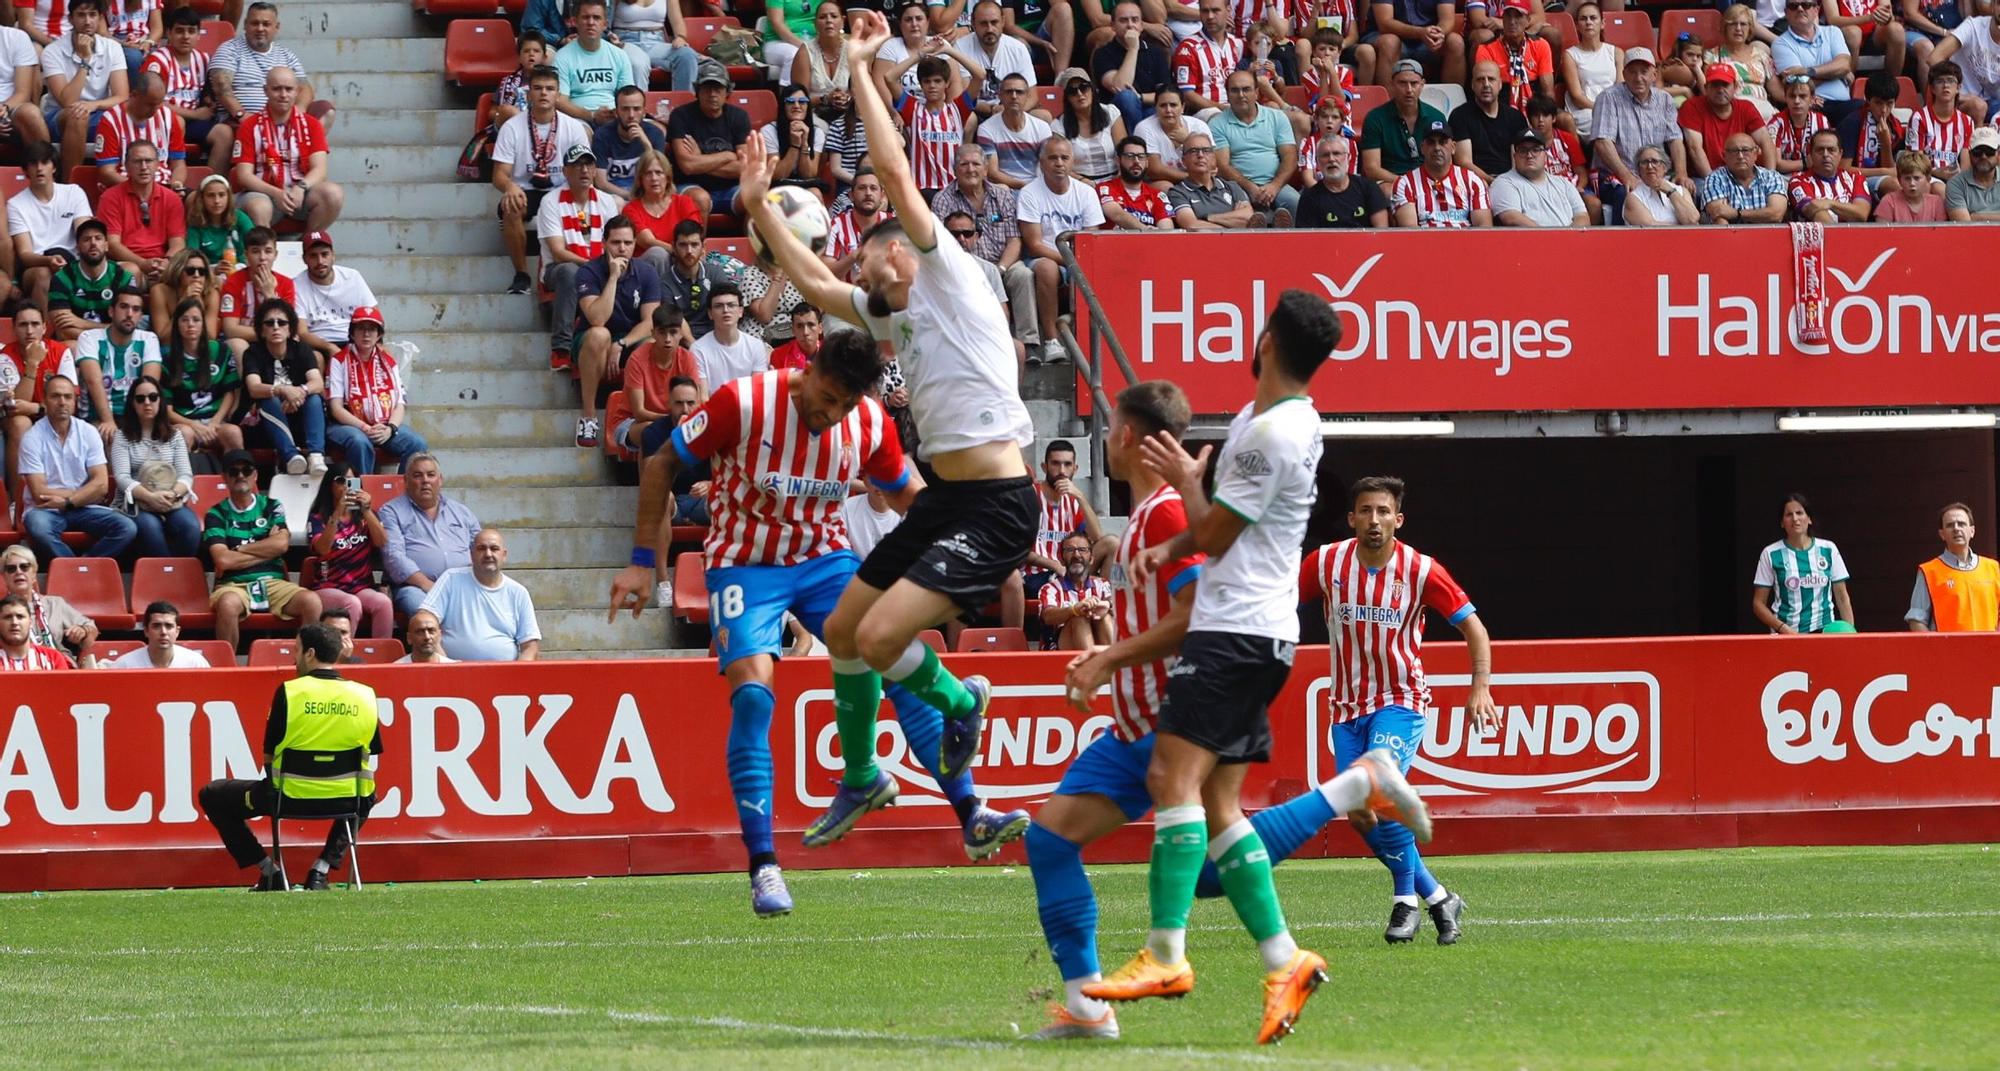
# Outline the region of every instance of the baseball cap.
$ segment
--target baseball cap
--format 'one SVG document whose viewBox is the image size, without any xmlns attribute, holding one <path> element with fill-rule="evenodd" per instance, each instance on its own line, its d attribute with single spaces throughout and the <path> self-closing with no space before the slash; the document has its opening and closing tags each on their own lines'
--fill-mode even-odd
<svg viewBox="0 0 2000 1071">
<path fill-rule="evenodd" d="M 1734 64 L 1718 62 L 1707 65 L 1704 76 L 1706 83 L 1714 83 L 1721 82 L 1733 84 L 1738 83 L 1738 74 Z"/>
<path fill-rule="evenodd" d="M 303 244 L 303 250 L 309 250 L 318 245 L 324 245 L 330 249 L 335 247 L 329 232 L 321 230 L 308 233 Z"/>
<path fill-rule="evenodd" d="M 222 467 L 225 473 L 230 469 L 238 465 L 246 465 L 255 468 L 255 459 L 249 451 L 242 449 L 231 449 L 224 454 L 222 460 Z"/>
<path fill-rule="evenodd" d="M 1642 47 L 1638 47 L 1626 50 L 1624 62 L 1626 66 L 1642 62 L 1650 66 L 1657 66 L 1657 60 L 1654 53 L 1649 49 Z"/>
<path fill-rule="evenodd" d="M 74 226 L 74 233 L 79 236 L 86 230 L 94 229 L 101 233 L 108 235 L 108 226 L 99 218 L 92 216 L 86 216 L 79 219 Z"/>
<path fill-rule="evenodd" d="M 703 58 L 698 64 L 693 84 L 698 88 L 705 84 L 715 83 L 728 87 L 731 83 L 727 68 L 719 61 L 712 58 Z"/>
<path fill-rule="evenodd" d="M 1053 85 L 1066 88 L 1070 82 L 1079 80 L 1087 83 L 1091 82 L 1090 75 L 1083 69 L 1079 67 L 1071 67 L 1063 70 L 1054 80 Z"/>
<path fill-rule="evenodd" d="M 1969 144 L 1970 149 L 1984 148 L 2000 150 L 2000 131 L 1991 126 L 1982 126 L 1974 129 Z"/>
<path fill-rule="evenodd" d="M 366 323 L 372 324 L 379 328 L 386 330 L 385 320 L 379 307 L 373 306 L 359 306 L 352 313 L 350 319 L 350 328 L 355 325 Z"/>
<path fill-rule="evenodd" d="M 1516 134 L 1512 144 L 1516 148 L 1528 147 L 1543 148 L 1547 147 L 1546 141 L 1532 130 L 1524 128 Z"/>
<path fill-rule="evenodd" d="M 1510 12 L 1516 12 L 1527 14 L 1530 10 L 1527 0 L 1504 0 L 1500 5 L 1503 15 Z"/>
<path fill-rule="evenodd" d="M 1425 74 L 1422 64 L 1418 61 L 1413 59 L 1402 59 L 1392 69 L 1392 74 L 1413 73 L 1421 77 Z"/>
<path fill-rule="evenodd" d="M 1433 121 L 1428 124 L 1423 133 L 1423 140 L 1428 140 L 1432 138 L 1444 138 L 1450 140 L 1452 136 L 1448 124 L 1443 121 Z"/>
<path fill-rule="evenodd" d="M 579 143 L 571 146 L 567 151 L 564 157 L 564 165 L 567 166 L 584 162 L 596 163 L 596 159 L 592 150 L 588 145 Z"/>
</svg>

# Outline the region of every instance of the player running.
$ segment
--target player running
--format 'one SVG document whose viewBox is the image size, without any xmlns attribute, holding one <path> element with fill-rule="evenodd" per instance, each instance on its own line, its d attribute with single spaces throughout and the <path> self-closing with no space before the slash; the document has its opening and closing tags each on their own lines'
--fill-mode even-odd
<svg viewBox="0 0 2000 1071">
<path fill-rule="evenodd" d="M 1157 568 L 1199 550 L 1211 556 L 1197 590 L 1179 660 L 1170 673 L 1146 780 L 1156 808 L 1150 875 L 1152 927 L 1145 946 L 1132 960 L 1104 980 L 1082 986 L 1083 995 L 1107 1001 L 1183 995 L 1195 981 L 1184 950 L 1188 915 L 1203 862 L 1212 857 L 1229 901 L 1258 944 L 1267 971 L 1260 1044 L 1289 1034 L 1307 999 L 1326 976 L 1324 958 L 1298 947 L 1289 932 L 1272 881 L 1268 851 L 1238 802 L 1247 764 L 1269 759 L 1269 708 L 1289 673 L 1298 636 L 1296 577 L 1322 448 L 1318 413 L 1307 394 L 1309 381 L 1340 339 L 1339 321 L 1326 301 L 1300 290 L 1281 293 L 1257 340 L 1251 368 L 1257 382 L 1255 399 L 1235 416 L 1217 461 L 1213 508 L 1201 485 L 1209 448 L 1192 458 L 1171 435 L 1156 435 L 1141 444 L 1145 463 L 1181 494 L 1190 527 L 1165 545 L 1148 549 L 1132 562 L 1133 580 L 1145 584 Z M 1420 824 L 1424 816 L 1413 795 L 1392 802 Z"/>
<path fill-rule="evenodd" d="M 891 344 L 904 375 L 919 436 L 919 454 L 936 478 L 919 492 L 905 518 L 866 558 L 826 623 L 844 775 L 830 809 L 807 829 L 803 842 L 815 847 L 839 840 L 864 814 L 894 801 L 896 783 L 875 765 L 875 722 L 884 679 L 899 683 L 945 715 L 938 771 L 949 778 L 964 770 L 978 752 L 990 687 L 983 677 L 955 678 L 916 634 L 992 601 L 1035 543 L 1040 506 L 1020 450 L 1033 441 L 1032 424 L 1019 394 L 1013 344 L 1007 319 L 972 256 L 946 237 L 915 183 L 897 138 L 872 138 L 870 159 L 895 208 L 895 217 L 876 225 L 862 240 L 859 287 L 841 281 L 787 229 L 766 199 L 772 163 L 760 140 L 751 138 L 742 151 L 741 202 L 780 266 L 810 303 Z M 847 46 L 850 67 L 865 71 L 890 35 L 881 14 L 857 10 Z M 851 86 L 857 113 L 870 131 L 896 129 L 874 79 L 863 78 Z"/>
<path fill-rule="evenodd" d="M 1466 709 L 1480 734 L 1498 730 L 1501 718 L 1490 694 L 1491 641 L 1472 603 L 1444 566 L 1395 537 L 1403 523 L 1404 481 L 1394 477 L 1366 477 L 1351 486 L 1348 522 L 1357 537 L 1318 548 L 1302 562 L 1299 587 L 1301 601 L 1324 600 L 1330 647 L 1330 735 L 1337 772 L 1370 755 L 1390 755 L 1399 770 L 1406 773 L 1426 732 L 1431 699 L 1420 656 L 1426 608 L 1446 618 L 1465 638 L 1472 672 Z M 1274 866 L 1338 814 L 1344 814 L 1393 876 L 1393 901 L 1385 938 L 1390 944 L 1412 941 L 1420 926 L 1419 901 L 1427 906 L 1440 946 L 1457 943 L 1464 901 L 1440 885 L 1427 869 L 1413 841 L 1428 841 L 1428 829 L 1414 833 L 1407 825 L 1347 806 L 1329 788 L 1331 782 L 1258 815 L 1284 833 L 1266 840 Z M 1223 886 L 1211 883 L 1206 895 L 1220 894 Z"/>
<path fill-rule="evenodd" d="M 712 626 L 721 670 L 732 688 L 727 768 L 749 861 L 753 911 L 762 918 L 785 915 L 794 907 L 774 851 L 771 810 L 773 774 L 768 738 L 774 703 L 772 670 L 785 641 L 784 615 L 789 611 L 817 635 L 858 566 L 840 509 L 852 481 L 864 476 L 900 507 L 922 483 L 909 471 L 893 424 L 878 401 L 865 395 L 880 372 L 874 343 L 848 332 L 829 336 L 806 369 L 761 372 L 718 386 L 707 402 L 669 432 L 662 421 L 649 430 L 631 564 L 612 582 L 610 617 L 628 606 L 636 618 L 650 593 L 675 471 L 707 459 L 714 465 L 714 514 L 705 546 Z M 940 775 L 937 759 L 943 720 L 937 710 L 897 687 L 888 692 L 913 753 L 931 771 L 961 820 L 966 853 L 977 861 L 1027 829 L 1026 811 L 998 813 L 979 801 L 967 770 Z"/>
<path fill-rule="evenodd" d="M 1189 404 L 1177 385 L 1156 380 L 1127 387 L 1116 399 L 1106 438 L 1107 468 L 1113 477 L 1129 481 L 1135 506 L 1112 559 L 1114 644 L 1092 648 L 1071 662 L 1066 682 L 1072 705 L 1088 713 L 1091 699 L 1109 682 L 1114 725 L 1077 758 L 1028 831 L 1027 848 L 1045 937 L 1064 982 L 1064 1001 L 1051 1005 L 1050 1022 L 1035 1038 L 1116 1038 L 1120 1031 L 1111 1006 L 1082 992 L 1086 985 L 1100 980 L 1096 949 L 1097 905 L 1081 859 L 1081 849 L 1152 809 L 1146 774 L 1155 743 L 1153 731 L 1176 651 L 1186 633 L 1205 556 L 1195 549 L 1152 568 L 1143 582 L 1134 578 L 1133 565 L 1147 551 L 1173 543 L 1188 528 L 1180 493 L 1139 460 L 1140 443 L 1154 435 L 1181 436 L 1189 422 Z M 1391 756 L 1370 754 L 1327 785 L 1348 810 L 1365 809 L 1378 779 L 1393 793 L 1409 795 Z M 1264 835 L 1266 812 L 1251 821 Z"/>
</svg>

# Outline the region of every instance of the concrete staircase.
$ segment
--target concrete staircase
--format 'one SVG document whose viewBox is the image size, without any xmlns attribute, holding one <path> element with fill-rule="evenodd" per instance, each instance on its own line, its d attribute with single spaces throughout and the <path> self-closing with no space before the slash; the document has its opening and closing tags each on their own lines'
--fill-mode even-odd
<svg viewBox="0 0 2000 1071">
<path fill-rule="evenodd" d="M 546 369 L 547 326 L 532 297 L 504 294 L 511 272 L 494 218 L 495 193 L 485 184 L 459 181 L 454 166 L 472 127 L 475 96 L 448 86 L 443 74 L 443 24 L 415 15 L 405 0 L 320 0 L 311 7 L 285 5 L 280 39 L 299 53 L 317 95 L 337 105 L 331 126 L 332 176 L 348 193 L 343 218 L 333 229 L 340 262 L 363 273 L 381 299 L 392 339 L 409 340 L 421 350 L 408 374 L 413 421 L 441 457 L 449 493 L 508 535 L 509 574 L 529 588 L 536 601 L 546 657 L 637 657 L 666 653 L 669 621 L 657 608 L 611 626 L 603 621 L 610 579 L 628 552 L 636 489 L 618 486 L 601 453 L 572 446 L 577 397 L 572 381 Z"/>
</svg>

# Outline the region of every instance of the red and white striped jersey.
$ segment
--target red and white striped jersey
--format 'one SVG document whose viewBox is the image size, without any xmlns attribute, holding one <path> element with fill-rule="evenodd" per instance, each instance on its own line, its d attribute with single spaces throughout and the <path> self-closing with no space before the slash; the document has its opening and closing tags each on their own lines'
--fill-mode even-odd
<svg viewBox="0 0 2000 1071">
<path fill-rule="evenodd" d="M 1951 120 L 1940 120 L 1928 106 L 1912 111 L 1905 131 L 1904 148 L 1927 154 L 1935 168 L 1958 169 L 1961 154 L 1968 146 L 1974 127 L 1971 115 L 1961 110 L 1955 110 Z"/>
<path fill-rule="evenodd" d="M 37 644 L 29 643 L 19 659 L 0 650 L 0 672 L 26 671 L 65 670 L 76 668 L 69 656 L 61 650 Z"/>
<path fill-rule="evenodd" d="M 150 16 L 153 11 L 162 9 L 164 0 L 107 0 L 105 14 L 105 35 L 124 43 L 140 42 L 147 38 L 150 31 Z"/>
<path fill-rule="evenodd" d="M 1486 183 L 1465 167 L 1453 163 L 1443 177 L 1434 180 L 1422 166 L 1401 176 L 1393 188 L 1390 199 L 1393 210 L 1414 203 L 1417 213 L 1417 226 L 1429 228 L 1467 228 L 1472 226 L 1471 211 L 1489 208 Z"/>
<path fill-rule="evenodd" d="M 70 30 L 67 0 L 34 0 L 30 3 L 17 0 L 12 6 L 17 9 L 33 8 L 33 26 L 51 38 L 60 38 L 69 34 Z"/>
<path fill-rule="evenodd" d="M 1809 172 L 1802 172 L 1793 176 L 1789 184 L 1789 195 L 1795 212 L 1802 215 L 1807 211 L 1806 205 L 1815 200 L 1831 198 L 1846 202 L 1859 200 L 1865 203 L 1869 200 L 1864 182 L 1857 171 L 1842 169 L 1830 178 L 1821 178 Z"/>
<path fill-rule="evenodd" d="M 1300 71 L 1300 84 L 1307 94 L 1306 110 L 1310 114 L 1317 114 L 1322 96 L 1326 88 L 1322 85 L 1320 72 L 1316 66 Z M 1353 68 L 1345 64 L 1335 63 L 1336 84 L 1345 93 L 1353 93 L 1355 86 L 1355 77 Z M 1347 108 L 1343 108 L 1343 115 L 1351 114 Z"/>
<path fill-rule="evenodd" d="M 326 134 L 319 119 L 295 108 L 283 122 L 275 120 L 267 113 L 255 113 L 245 118 L 232 149 L 232 164 L 251 164 L 258 179 L 283 189 L 299 182 L 312 168 L 311 157 L 329 152 Z"/>
<path fill-rule="evenodd" d="M 210 58 L 198 49 L 192 49 L 185 63 L 177 58 L 169 47 L 163 45 L 149 54 L 141 69 L 157 72 L 166 84 L 166 103 L 177 107 L 191 109 L 198 107 L 201 94 L 205 86 Z"/>
<path fill-rule="evenodd" d="M 838 260 L 854 252 L 858 247 L 862 238 L 873 225 L 894 216 L 893 208 L 885 202 L 875 221 L 865 225 L 858 220 L 855 209 L 850 208 L 836 216 L 831 222 L 825 255 L 829 259 Z M 857 265 L 848 272 L 850 281 L 856 278 Z"/>
<path fill-rule="evenodd" d="M 953 163 L 965 136 L 965 120 L 972 112 L 962 99 L 950 100 L 939 110 L 932 112 L 919 96 L 912 95 L 905 98 L 899 110 L 907 134 L 906 143 L 915 183 L 921 191 L 941 189 L 954 185 Z"/>
<path fill-rule="evenodd" d="M 1794 122 L 1787 111 L 1781 109 L 1771 117 L 1765 128 L 1775 142 L 1779 159 L 1802 161 L 1808 141 L 1814 133 L 1829 126 L 1827 118 L 1821 113 L 1816 111 L 1809 113 L 1810 117 L 1803 126 Z"/>
<path fill-rule="evenodd" d="M 1065 493 L 1052 496 L 1045 483 L 1038 481 L 1035 486 L 1041 505 L 1040 518 L 1034 553 L 1052 560 L 1060 561 L 1060 547 L 1065 537 L 1084 530 L 1082 501 L 1077 495 Z M 1025 571 L 1038 571 L 1031 568 Z"/>
<path fill-rule="evenodd" d="M 841 508 L 849 493 L 849 483 L 863 475 L 885 490 L 899 490 L 909 478 L 895 426 L 877 400 L 867 397 L 838 424 L 813 435 L 792 403 L 789 386 L 797 371 L 779 370 L 756 373 L 724 384 L 673 432 L 670 440 L 684 463 L 712 462 L 711 523 L 705 545 L 707 566 L 794 565 L 850 546 Z"/>
<path fill-rule="evenodd" d="M 1248 31 L 1273 13 L 1284 14 L 1288 5 L 1287 0 L 1230 0 L 1231 14 L 1231 33 L 1247 37 Z"/>
<path fill-rule="evenodd" d="M 1299 144 L 1298 163 L 1306 187 L 1317 183 L 1321 180 L 1321 174 L 1318 170 L 1317 152 L 1321 138 L 1316 131 L 1308 136 Z M 1360 151 L 1357 132 L 1344 126 L 1340 136 L 1347 142 L 1350 162 L 1349 175 L 1359 174 Z"/>
<path fill-rule="evenodd" d="M 184 121 L 168 107 L 159 107 L 151 117 L 143 121 L 136 120 L 130 113 L 130 101 L 123 105 L 100 113 L 94 148 L 97 165 L 117 164 L 123 172 L 122 160 L 127 147 L 136 139 L 145 139 L 153 145 L 163 168 L 175 160 L 184 160 L 186 155 Z"/>
<path fill-rule="evenodd" d="M 1219 45 L 1204 33 L 1198 33 L 1181 41 L 1175 50 L 1172 60 L 1172 74 L 1177 86 L 1185 92 L 1193 92 L 1218 105 L 1226 101 L 1226 78 L 1235 69 L 1243 56 L 1243 41 L 1241 37 L 1232 35 Z"/>
<path fill-rule="evenodd" d="M 1097 598 L 1109 604 L 1112 600 L 1112 589 L 1104 578 L 1086 575 L 1081 586 L 1072 587 L 1069 583 L 1067 576 L 1057 576 L 1039 589 L 1038 600 L 1042 608 L 1070 606 L 1079 603 L 1086 598 Z M 1045 627 L 1042 639 L 1043 650 L 1056 650 L 1060 638 L 1058 630 Z"/>
<path fill-rule="evenodd" d="M 1390 706 L 1402 706 L 1417 712 L 1428 711 L 1431 701 L 1421 661 L 1425 609 L 1434 610 L 1456 626 L 1477 610 L 1441 563 L 1398 540 L 1387 565 L 1376 571 L 1362 565 L 1357 539 L 1321 546 L 1302 561 L 1300 587 L 1302 601 L 1323 600 L 1329 634 L 1331 686 L 1329 692 L 1331 723 L 1345 722 Z"/>
<path fill-rule="evenodd" d="M 1287 6 L 1294 36 L 1310 39 L 1319 29 L 1328 29 L 1338 33 L 1345 33 L 1345 27 L 1357 18 L 1355 0 L 1290 0 Z"/>
<path fill-rule="evenodd" d="M 1173 487 L 1165 484 L 1134 508 L 1109 570 L 1112 591 L 1114 642 L 1140 634 L 1154 627 L 1169 611 L 1173 597 L 1200 577 L 1205 558 L 1200 552 L 1172 561 L 1155 571 L 1143 585 L 1133 582 L 1129 566 L 1144 550 L 1167 543 L 1188 528 L 1182 498 Z M 1115 670 L 1112 681 L 1113 732 L 1122 741 L 1135 742 L 1154 730 L 1166 690 L 1167 673 L 1174 659 L 1170 658 Z"/>
</svg>

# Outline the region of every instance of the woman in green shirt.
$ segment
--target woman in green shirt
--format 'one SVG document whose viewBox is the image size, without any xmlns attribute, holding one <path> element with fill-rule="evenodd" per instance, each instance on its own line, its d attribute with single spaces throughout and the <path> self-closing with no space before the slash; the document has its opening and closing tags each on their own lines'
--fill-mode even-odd
<svg viewBox="0 0 2000 1071">
<path fill-rule="evenodd" d="M 202 252 L 212 263 L 226 264 L 232 269 L 245 260 L 245 237 L 253 226 L 247 214 L 235 207 L 228 179 L 216 173 L 204 178 L 197 190 L 189 196 L 186 213 L 186 248 Z"/>
<path fill-rule="evenodd" d="M 202 298 L 188 296 L 177 305 L 162 355 L 169 418 L 188 443 L 191 452 L 219 453 L 244 447 L 241 427 L 229 422 L 242 387 L 239 371 L 227 345 L 210 335 Z"/>
<path fill-rule="evenodd" d="M 762 49 L 764 62 L 782 82 L 789 76 L 799 52 L 815 34 L 813 0 L 770 0 L 766 5 Z"/>
</svg>

